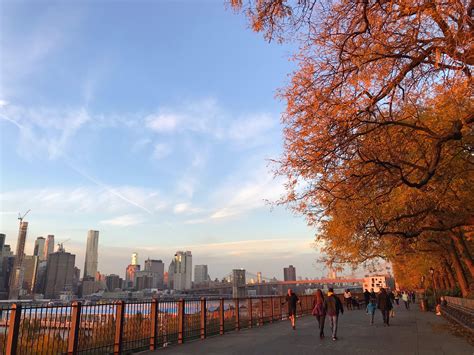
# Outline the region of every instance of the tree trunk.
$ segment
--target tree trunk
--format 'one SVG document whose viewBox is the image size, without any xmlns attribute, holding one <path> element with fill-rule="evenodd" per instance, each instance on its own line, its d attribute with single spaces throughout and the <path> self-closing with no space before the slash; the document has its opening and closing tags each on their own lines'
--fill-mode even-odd
<svg viewBox="0 0 474 355">
<path fill-rule="evenodd" d="M 469 286 L 460 261 L 456 251 L 455 245 L 453 240 L 451 240 L 451 247 L 447 249 L 449 249 L 449 253 L 456 276 L 463 297 L 467 297 L 469 293 Z"/>
<path fill-rule="evenodd" d="M 474 278 L 474 262 L 472 257 L 466 244 L 462 231 L 458 231 L 456 232 L 451 234 L 451 238 L 453 239 L 455 245 L 459 256 L 462 262 L 466 265 L 467 269 L 472 277 Z"/>
<path fill-rule="evenodd" d="M 451 266 L 445 258 L 444 264 L 448 280 L 449 280 L 450 288 L 453 289 L 457 286 L 455 278 L 455 276 L 451 267 Z"/>
</svg>

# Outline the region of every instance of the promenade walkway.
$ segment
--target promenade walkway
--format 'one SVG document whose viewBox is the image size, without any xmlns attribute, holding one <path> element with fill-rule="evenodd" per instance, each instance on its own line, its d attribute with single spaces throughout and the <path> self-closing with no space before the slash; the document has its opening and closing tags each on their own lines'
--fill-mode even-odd
<svg viewBox="0 0 474 355">
<path fill-rule="evenodd" d="M 391 318 L 391 327 L 383 327 L 380 313 L 376 313 L 376 320 L 374 325 L 369 325 L 369 318 L 363 310 L 346 311 L 340 319 L 338 336 L 339 340 L 331 341 L 329 323 L 326 322 L 325 339 L 320 340 L 317 331 L 316 318 L 308 316 L 298 319 L 296 331 L 292 330 L 288 321 L 283 321 L 255 328 L 242 330 L 238 332 L 230 332 L 222 336 L 217 336 L 155 351 L 154 354 L 171 354 L 178 355 L 185 354 L 200 355 L 222 354 L 249 355 L 283 354 L 287 355 L 312 354 L 375 354 L 432 355 L 439 354 L 462 355 L 474 355 L 474 348 L 465 339 L 452 335 L 449 330 L 449 323 L 441 317 L 437 317 L 432 313 L 424 313 L 414 309 L 407 311 L 400 306 L 396 308 L 395 318 Z"/>
</svg>

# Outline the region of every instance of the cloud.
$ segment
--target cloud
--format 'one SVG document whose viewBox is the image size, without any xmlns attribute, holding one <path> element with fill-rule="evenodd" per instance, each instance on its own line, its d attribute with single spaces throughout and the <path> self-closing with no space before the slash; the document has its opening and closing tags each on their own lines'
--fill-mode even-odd
<svg viewBox="0 0 474 355">
<path fill-rule="evenodd" d="M 100 221 L 100 223 L 106 225 L 122 227 L 131 226 L 143 223 L 145 221 L 144 220 L 143 216 L 139 215 L 128 214 L 126 215 L 118 216 L 114 218 Z"/>
<path fill-rule="evenodd" d="M 175 214 L 194 214 L 202 211 L 201 209 L 193 207 L 188 203 L 179 203 L 174 206 L 173 210 Z"/>
<path fill-rule="evenodd" d="M 157 160 L 163 159 L 171 153 L 171 149 L 169 145 L 163 143 L 159 143 L 154 146 L 152 157 Z"/>
<path fill-rule="evenodd" d="M 267 171 L 263 169 L 259 169 L 251 176 L 246 179 L 242 179 L 244 183 L 232 180 L 222 186 L 216 193 L 217 199 L 223 202 L 223 206 L 218 208 L 210 215 L 210 219 L 214 220 L 218 220 L 236 216 L 258 208 L 268 207 L 267 201 L 275 201 L 283 195 L 284 191 L 284 187 L 281 179 L 276 179 Z"/>
<path fill-rule="evenodd" d="M 89 186 L 85 187 L 65 188 L 54 188 L 34 189 L 14 190 L 0 193 L 0 206 L 9 206 L 9 210 L 15 210 L 19 211 L 31 208 L 39 214 L 48 215 L 58 213 L 62 213 L 101 214 L 101 215 L 122 213 L 129 214 L 137 210 L 137 205 L 141 206 L 143 210 L 152 213 L 162 210 L 166 207 L 166 203 L 160 193 L 156 190 L 129 186 L 117 186 L 110 189 L 106 189 L 98 186 Z M 132 199 L 134 204 L 129 203 Z"/>
<path fill-rule="evenodd" d="M 178 115 L 171 113 L 160 113 L 155 115 L 150 115 L 145 118 L 146 124 L 149 128 L 156 132 L 162 133 L 174 131 L 177 127 L 179 122 L 182 119 Z"/>
<path fill-rule="evenodd" d="M 0 107 L 3 107 L 9 104 L 8 101 L 0 99 Z"/>
<path fill-rule="evenodd" d="M 248 141 L 260 142 L 265 140 L 266 136 L 265 137 L 266 132 L 272 129 L 275 125 L 276 120 L 271 115 L 264 113 L 258 114 L 252 114 L 233 121 L 230 125 L 228 134 L 230 139 L 242 143 L 248 143 Z"/>
</svg>

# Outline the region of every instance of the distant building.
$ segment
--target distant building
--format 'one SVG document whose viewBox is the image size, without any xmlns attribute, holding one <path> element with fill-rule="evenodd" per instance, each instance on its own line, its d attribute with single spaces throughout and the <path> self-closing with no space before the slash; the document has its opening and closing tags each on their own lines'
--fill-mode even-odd
<svg viewBox="0 0 474 355">
<path fill-rule="evenodd" d="M 375 292 L 379 292 L 381 288 L 387 288 L 394 289 L 395 286 L 393 278 L 389 275 L 372 275 L 374 276 L 365 277 L 363 283 L 363 287 L 364 291 L 365 289 L 369 290 L 373 288 Z"/>
<path fill-rule="evenodd" d="M 262 274 L 261 272 L 257 272 L 256 277 L 257 275 L 257 283 L 262 283 Z"/>
<path fill-rule="evenodd" d="M 0 234 L 0 299 L 4 299 L 8 298 L 9 282 L 10 276 L 10 272 L 13 266 L 13 260 L 14 262 L 13 254 L 11 251 L 10 246 L 6 244 L 6 234 Z"/>
<path fill-rule="evenodd" d="M 246 297 L 247 296 L 246 287 L 246 283 L 245 270 L 243 269 L 234 269 L 232 272 L 232 293 L 234 298 Z"/>
<path fill-rule="evenodd" d="M 131 265 L 138 265 L 138 253 L 134 252 L 132 255 L 131 261 Z"/>
<path fill-rule="evenodd" d="M 36 281 L 38 265 L 39 263 L 39 256 L 34 256 L 26 255 L 23 262 L 24 266 L 24 271 L 23 284 L 22 288 L 26 294 L 30 294 L 34 293 Z"/>
<path fill-rule="evenodd" d="M 44 294 L 46 281 L 47 261 L 43 260 L 44 261 L 39 261 L 38 264 L 36 272 L 35 284 L 34 286 L 33 293 L 38 294 Z"/>
<path fill-rule="evenodd" d="M 125 288 L 128 289 L 133 289 L 135 286 L 135 282 L 136 274 L 139 270 L 140 272 L 140 265 L 137 265 L 129 264 L 126 269 L 125 282 L 126 283 Z"/>
<path fill-rule="evenodd" d="M 148 258 L 149 259 L 145 260 L 144 271 L 150 272 L 151 273 L 152 281 L 152 288 L 162 289 L 164 284 L 164 263 L 160 260 L 155 260 Z"/>
<path fill-rule="evenodd" d="M 75 255 L 74 255 L 63 250 L 49 254 L 48 256 L 46 272 L 44 298 L 59 299 L 60 295 L 63 291 L 69 291 L 73 289 L 74 272 L 75 264 Z"/>
<path fill-rule="evenodd" d="M 138 271 L 135 276 L 135 289 L 138 291 L 149 289 L 153 288 L 153 283 L 154 279 L 153 276 L 153 272 L 142 270 L 144 271 Z"/>
<path fill-rule="evenodd" d="M 169 290 L 174 289 L 174 283 L 175 265 L 175 261 L 173 258 L 168 268 L 168 272 L 167 285 Z"/>
<path fill-rule="evenodd" d="M 296 281 L 296 270 L 294 266 L 293 265 L 289 265 L 289 266 L 284 268 L 284 281 Z"/>
<path fill-rule="evenodd" d="M 40 236 L 35 240 L 33 256 L 37 256 L 38 257 L 40 261 L 44 259 L 44 252 L 45 238 Z"/>
<path fill-rule="evenodd" d="M 99 231 L 89 230 L 88 232 L 85 258 L 84 273 L 84 278 L 91 277 L 95 278 L 97 272 L 98 264 L 98 249 Z"/>
<path fill-rule="evenodd" d="M 208 266 L 206 265 L 196 265 L 194 269 L 194 280 L 195 284 L 200 284 L 209 281 L 208 268 Z"/>
<path fill-rule="evenodd" d="M 55 245 L 54 239 L 54 235 L 48 235 L 45 242 L 44 247 L 44 253 L 43 260 L 47 260 L 49 255 L 50 254 L 54 252 L 54 243 Z"/>
<path fill-rule="evenodd" d="M 85 277 L 87 278 L 83 278 L 82 282 L 81 291 L 81 297 L 85 297 L 98 292 L 104 290 L 104 285 L 99 281 L 95 280 L 95 278 L 89 277 Z"/>
<path fill-rule="evenodd" d="M 19 230 L 16 251 L 13 269 L 10 276 L 9 291 L 9 299 L 18 299 L 20 294 L 21 294 L 23 282 L 24 270 L 23 259 L 24 261 L 25 252 L 24 254 L 28 226 L 28 222 L 21 221 L 19 226 Z"/>
<path fill-rule="evenodd" d="M 109 275 L 107 275 L 105 279 L 106 281 L 107 290 L 110 292 L 112 292 L 118 289 L 121 289 L 123 280 L 118 276 L 120 275 L 111 274 Z"/>
<path fill-rule="evenodd" d="M 191 289 L 192 285 L 192 255 L 190 251 L 182 252 L 184 251 L 179 251 L 175 254 L 174 261 L 174 290 L 182 290 Z"/>
</svg>

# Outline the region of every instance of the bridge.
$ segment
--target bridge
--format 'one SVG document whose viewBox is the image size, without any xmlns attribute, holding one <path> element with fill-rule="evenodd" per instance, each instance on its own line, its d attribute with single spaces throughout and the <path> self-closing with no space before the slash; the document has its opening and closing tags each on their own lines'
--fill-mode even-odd
<svg viewBox="0 0 474 355">
<path fill-rule="evenodd" d="M 288 288 L 292 288 L 298 293 L 303 293 L 307 289 L 323 288 L 325 286 L 337 288 L 362 288 L 363 279 L 357 278 L 327 278 L 307 280 L 286 281 L 270 280 L 266 281 L 266 279 L 262 277 L 262 282 L 247 283 L 239 287 L 244 288 L 246 291 L 251 290 L 255 290 L 255 296 L 260 296 L 285 294 Z M 232 295 L 233 282 L 230 282 L 213 285 L 208 287 L 202 285 L 192 289 L 188 292 L 195 295 Z"/>
</svg>

